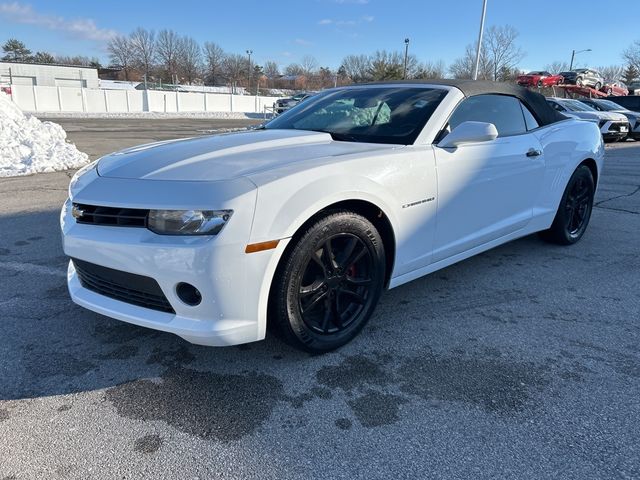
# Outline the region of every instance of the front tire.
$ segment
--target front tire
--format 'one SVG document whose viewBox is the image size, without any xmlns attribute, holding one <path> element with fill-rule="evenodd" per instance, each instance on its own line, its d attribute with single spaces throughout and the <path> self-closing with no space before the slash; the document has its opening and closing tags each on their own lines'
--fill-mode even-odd
<svg viewBox="0 0 640 480">
<path fill-rule="evenodd" d="M 334 211 L 320 218 L 307 228 L 290 247 L 283 257 L 275 277 L 271 293 L 269 322 L 286 342 L 297 348 L 314 353 L 328 352 L 346 344 L 358 334 L 370 318 L 382 293 L 385 275 L 385 252 L 381 236 L 373 224 L 363 216 L 349 211 Z"/>
<path fill-rule="evenodd" d="M 570 245 L 579 241 L 584 234 L 588 225 L 593 206 L 595 187 L 593 176 L 590 169 L 586 165 L 581 165 L 575 170 L 568 183 L 553 222 L 550 228 L 540 233 L 541 238 L 552 243 L 563 245 Z"/>
</svg>

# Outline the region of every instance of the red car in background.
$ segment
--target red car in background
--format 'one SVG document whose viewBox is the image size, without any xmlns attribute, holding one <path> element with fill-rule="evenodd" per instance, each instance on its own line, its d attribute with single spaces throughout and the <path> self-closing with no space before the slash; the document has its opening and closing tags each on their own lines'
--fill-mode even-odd
<svg viewBox="0 0 640 480">
<path fill-rule="evenodd" d="M 614 82 L 605 82 L 605 83 L 600 90 L 610 96 L 626 96 L 630 93 L 627 87 L 623 82 L 619 81 Z"/>
<path fill-rule="evenodd" d="M 545 71 L 533 71 L 526 74 L 518 76 L 517 83 L 522 86 L 544 87 L 561 84 L 564 78 L 560 75 L 554 75 L 549 72 Z"/>
</svg>

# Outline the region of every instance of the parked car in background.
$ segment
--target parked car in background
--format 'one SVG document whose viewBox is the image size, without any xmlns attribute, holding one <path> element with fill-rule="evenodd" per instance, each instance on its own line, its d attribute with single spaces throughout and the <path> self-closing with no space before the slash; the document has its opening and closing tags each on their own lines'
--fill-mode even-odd
<svg viewBox="0 0 640 480">
<path fill-rule="evenodd" d="M 274 106 L 275 112 L 279 114 L 284 112 L 306 99 L 313 95 L 313 93 L 307 92 L 304 92 L 293 95 L 292 97 L 279 99 L 275 102 Z"/>
<path fill-rule="evenodd" d="M 634 80 L 627 85 L 629 91 L 628 95 L 640 95 L 640 80 Z"/>
<path fill-rule="evenodd" d="M 547 71 L 533 71 L 526 74 L 518 76 L 517 83 L 522 86 L 540 87 L 544 87 L 561 84 L 564 78 L 560 75 L 554 75 Z"/>
<path fill-rule="evenodd" d="M 598 90 L 605 84 L 604 79 L 600 73 L 595 70 L 583 68 L 584 69 L 576 69 L 565 72 L 561 72 L 557 75 L 563 76 L 563 84 L 571 84 L 579 86 L 584 86 L 594 88 Z"/>
<path fill-rule="evenodd" d="M 605 112 L 613 112 L 622 114 L 626 116 L 629 122 L 629 132 L 628 137 L 638 140 L 640 139 L 640 112 L 636 111 L 632 111 L 619 105 L 611 100 L 605 99 L 580 99 L 581 102 L 597 110 Z"/>
<path fill-rule="evenodd" d="M 620 81 L 605 81 L 604 85 L 602 86 L 600 90 L 610 96 L 625 96 L 629 94 L 628 88 L 624 82 Z"/>
<path fill-rule="evenodd" d="M 599 111 L 577 100 L 571 99 L 552 97 L 548 97 L 547 102 L 552 108 L 573 118 L 577 117 L 597 124 L 605 141 L 616 141 L 624 139 L 628 134 L 630 126 L 626 116 L 619 113 Z"/>
<path fill-rule="evenodd" d="M 261 130 L 151 144 L 108 155 L 80 170 L 73 178 L 60 216 L 64 253 L 70 257 L 67 279 L 70 295 L 75 303 L 118 320 L 173 333 L 195 344 L 226 346 L 264 339 L 267 323 L 292 345 L 311 352 L 327 352 L 348 343 L 362 330 L 374 311 L 384 289 L 396 287 L 514 239 L 536 232 L 549 241 L 566 246 L 578 242 L 587 229 L 605 152 L 595 124 L 567 119 L 550 108 L 541 95 L 515 85 L 460 80 L 408 84 L 386 83 L 353 86 L 326 90 L 267 123 Z M 418 328 L 408 324 L 396 328 Z"/>
<path fill-rule="evenodd" d="M 640 112 L 640 96 L 636 95 L 632 96 L 630 95 L 628 96 L 609 97 L 609 100 L 629 110 L 636 112 Z"/>
</svg>

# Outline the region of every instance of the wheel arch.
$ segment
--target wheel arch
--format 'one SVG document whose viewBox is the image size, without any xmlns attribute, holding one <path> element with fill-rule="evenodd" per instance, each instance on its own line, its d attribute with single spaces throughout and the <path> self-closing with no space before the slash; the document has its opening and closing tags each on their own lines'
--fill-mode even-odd
<svg viewBox="0 0 640 480">
<path fill-rule="evenodd" d="M 587 166 L 590 170 L 594 180 L 594 187 L 598 188 L 597 187 L 598 183 L 599 175 L 597 164 L 595 160 L 591 158 L 588 158 L 584 160 L 576 167 L 576 169 L 583 165 Z"/>
<path fill-rule="evenodd" d="M 332 211 L 345 210 L 353 212 L 363 216 L 373 224 L 381 235 L 385 252 L 385 288 L 388 287 L 395 261 L 396 251 L 396 236 L 391 222 L 384 210 L 375 204 L 369 201 L 360 199 L 348 199 L 332 203 L 322 208 L 310 217 L 297 229 L 287 247 L 290 248 L 295 244 L 295 240 L 301 236 L 308 227 L 311 224 L 323 216 Z M 279 262 L 279 264 L 286 253 L 286 249 Z"/>
</svg>

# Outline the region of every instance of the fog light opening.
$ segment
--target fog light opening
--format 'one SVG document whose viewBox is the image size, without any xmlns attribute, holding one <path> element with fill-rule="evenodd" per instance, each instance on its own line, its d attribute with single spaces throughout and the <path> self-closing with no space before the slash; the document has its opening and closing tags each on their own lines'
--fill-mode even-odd
<svg viewBox="0 0 640 480">
<path fill-rule="evenodd" d="M 201 303 L 202 298 L 201 294 L 197 288 L 187 283 L 181 282 L 176 285 L 176 293 L 182 302 L 190 306 L 195 306 Z"/>
</svg>

